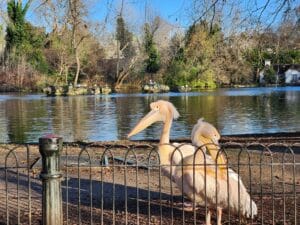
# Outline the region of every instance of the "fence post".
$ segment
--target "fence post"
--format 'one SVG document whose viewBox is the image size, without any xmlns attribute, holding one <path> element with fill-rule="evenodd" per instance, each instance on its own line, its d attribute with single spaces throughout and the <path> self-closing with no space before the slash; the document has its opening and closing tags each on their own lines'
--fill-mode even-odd
<svg viewBox="0 0 300 225">
<path fill-rule="evenodd" d="M 62 138 L 54 135 L 47 135 L 39 138 L 39 150 L 42 157 L 42 170 L 40 176 L 42 180 L 42 186 L 43 190 L 42 195 L 42 225 L 62 225 L 63 223 L 62 201 L 62 197 L 61 182 L 62 174 L 60 170 L 60 153 L 62 150 Z"/>
</svg>

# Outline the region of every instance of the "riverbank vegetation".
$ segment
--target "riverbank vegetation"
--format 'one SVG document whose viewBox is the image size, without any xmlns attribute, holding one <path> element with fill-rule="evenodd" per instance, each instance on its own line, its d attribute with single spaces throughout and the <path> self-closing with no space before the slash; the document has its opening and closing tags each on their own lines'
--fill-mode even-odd
<svg viewBox="0 0 300 225">
<path fill-rule="evenodd" d="M 135 17 L 132 8 L 135 3 L 130 3 L 125 0 L 107 2 L 92 0 L 85 1 L 81 0 L 10 0 L 0 5 L 1 14 L 0 35 L 0 77 L 1 91 L 27 90 L 38 91 L 49 85 L 62 86 L 76 86 L 80 84 L 103 87 L 107 85 L 116 90 L 139 88 L 144 84 L 151 82 L 166 84 L 173 88 L 180 86 L 195 88 L 241 85 L 257 85 L 259 73 L 265 66 L 265 60 L 271 60 L 271 64 L 300 64 L 300 5 L 295 1 L 268 1 L 261 5 L 252 6 L 231 1 L 188 1 L 189 5 L 180 9 L 172 17 L 185 18 L 184 25 L 176 20 L 169 21 L 155 11 L 150 1 L 141 1 L 144 5 L 144 18 Z M 266 73 L 266 82 L 271 84 L 275 82 L 276 71 L 271 68 Z M 105 9 L 100 16 L 95 10 L 99 8 Z"/>
</svg>

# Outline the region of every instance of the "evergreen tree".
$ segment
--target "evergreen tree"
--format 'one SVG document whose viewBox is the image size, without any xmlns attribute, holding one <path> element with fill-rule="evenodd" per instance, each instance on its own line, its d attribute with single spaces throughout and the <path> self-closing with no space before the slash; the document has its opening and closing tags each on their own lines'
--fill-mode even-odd
<svg viewBox="0 0 300 225">
<path fill-rule="evenodd" d="M 9 22 L 6 28 L 6 34 L 5 38 L 6 42 L 5 52 L 6 58 L 10 58 L 11 62 L 17 64 L 20 62 L 21 58 L 32 65 L 36 69 L 42 72 L 48 72 L 48 66 L 45 57 L 43 53 L 44 44 L 46 39 L 46 35 L 44 29 L 38 28 L 31 25 L 25 18 L 29 8 L 31 0 L 26 3 L 23 7 L 22 1 L 10 0 L 7 4 L 7 11 Z"/>
<path fill-rule="evenodd" d="M 188 30 L 185 36 L 185 43 L 183 47 L 179 47 L 176 54 L 173 58 L 168 68 L 168 73 L 165 78 L 165 82 L 171 86 L 179 86 L 188 85 L 196 88 L 213 87 L 217 86 L 215 85 L 216 75 L 214 69 L 213 58 L 215 54 L 216 48 L 216 44 L 218 41 L 220 34 L 220 29 L 218 25 L 213 25 L 211 28 L 206 21 L 201 21 L 200 22 L 191 26 Z"/>
<path fill-rule="evenodd" d="M 150 29 L 150 25 L 147 23 L 146 22 L 144 30 L 145 34 L 144 44 L 145 48 L 145 53 L 146 53 L 148 57 L 145 62 L 146 64 L 146 72 L 151 73 L 156 73 L 160 68 L 160 56 L 158 51 L 156 47 L 153 39 L 154 39 L 153 34 Z"/>
<path fill-rule="evenodd" d="M 119 50 L 122 50 L 124 57 L 132 57 L 135 53 L 135 51 L 132 42 L 133 36 L 131 32 L 127 29 L 125 22 L 122 16 L 119 16 L 117 19 L 116 35 L 116 39 L 118 40 L 120 44 L 119 46 Z"/>
<path fill-rule="evenodd" d="M 22 1 L 10 0 L 7 4 L 7 11 L 9 22 L 6 29 L 6 50 L 5 48 L 6 55 L 10 54 L 11 56 L 15 56 L 17 57 L 22 55 L 28 44 L 29 37 L 29 33 L 26 29 L 26 22 L 25 17 L 28 10 L 29 9 L 30 1 L 27 2 L 23 8 L 23 6 Z"/>
</svg>

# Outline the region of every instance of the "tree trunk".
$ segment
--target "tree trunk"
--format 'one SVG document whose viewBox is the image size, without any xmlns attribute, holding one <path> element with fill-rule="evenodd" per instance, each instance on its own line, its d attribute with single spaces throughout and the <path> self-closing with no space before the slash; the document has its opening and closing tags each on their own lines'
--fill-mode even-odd
<svg viewBox="0 0 300 225">
<path fill-rule="evenodd" d="M 125 79 L 126 78 L 127 78 L 130 72 L 131 71 L 127 71 L 127 72 L 121 74 L 118 79 L 115 85 L 115 89 L 120 89 L 122 87 L 123 83 L 123 82 Z"/>
<path fill-rule="evenodd" d="M 119 77 L 119 73 L 120 61 L 120 48 L 119 50 L 120 46 L 120 43 L 117 39 L 117 58 L 116 73 L 115 81 L 116 83 Z"/>
<path fill-rule="evenodd" d="M 68 76 L 69 66 L 65 66 L 65 79 L 67 85 L 68 83 Z"/>
<path fill-rule="evenodd" d="M 128 76 L 129 75 L 132 68 L 134 67 L 137 60 L 137 57 L 134 57 L 131 61 L 130 65 L 129 66 L 126 71 L 122 71 L 117 78 L 117 79 L 114 86 L 115 86 L 115 89 L 117 89 L 121 88 L 124 81 Z"/>
<path fill-rule="evenodd" d="M 80 68 L 81 64 L 80 63 L 80 59 L 78 53 L 78 49 L 76 48 L 75 50 L 76 64 L 77 65 L 75 77 L 74 82 L 74 87 L 77 85 L 78 81 L 79 74 L 80 72 Z"/>
</svg>

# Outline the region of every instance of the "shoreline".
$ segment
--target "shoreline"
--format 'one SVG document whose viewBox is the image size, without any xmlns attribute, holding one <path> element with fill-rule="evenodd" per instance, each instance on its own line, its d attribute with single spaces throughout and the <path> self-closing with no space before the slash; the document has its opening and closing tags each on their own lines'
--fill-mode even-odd
<svg viewBox="0 0 300 225">
<path fill-rule="evenodd" d="M 245 134 L 227 135 L 222 135 L 220 141 L 221 144 L 228 143 L 244 144 L 246 143 L 269 144 L 273 143 L 280 144 L 296 144 L 300 146 L 300 131 L 295 132 L 290 132 L 268 133 Z M 64 142 L 65 144 L 76 145 L 103 145 L 118 146 L 118 145 L 122 146 L 127 145 L 131 146 L 147 144 L 157 144 L 159 141 L 159 139 L 150 139 L 128 140 L 119 140 L 97 141 L 92 141 L 88 142 L 82 141 Z M 0 145 L 38 145 L 38 142 L 30 142 L 20 143 L 8 142 L 6 143 L 0 143 Z M 171 139 L 170 142 L 187 143 L 191 142 L 190 137 L 181 137 L 183 138 Z"/>
<path fill-rule="evenodd" d="M 128 88 L 120 89 L 119 88 L 116 92 L 113 88 L 107 86 L 101 87 L 99 92 L 95 91 L 94 92 L 88 91 L 87 91 L 82 94 L 82 92 L 78 94 L 76 93 L 75 92 L 69 95 L 67 94 L 48 94 L 44 92 L 42 88 L 29 89 L 25 87 L 25 88 L 21 89 L 14 87 L 9 87 L 5 85 L 2 87 L 0 87 L 0 94 L 9 93 L 35 94 L 44 94 L 47 96 L 72 96 L 91 95 L 104 94 L 106 95 L 118 93 L 127 94 L 132 93 L 130 90 L 136 90 L 136 92 L 132 92 L 135 93 L 152 93 L 150 92 L 145 92 L 140 88 L 135 88 L 128 90 Z M 168 91 L 156 92 L 159 93 L 168 93 L 175 92 L 182 93 L 197 92 L 215 90 L 226 88 L 240 89 L 245 88 L 259 88 L 280 87 L 295 87 L 299 86 L 300 88 L 300 85 L 266 85 L 262 86 L 257 84 L 241 85 L 236 84 L 238 85 L 226 85 L 218 87 L 212 88 L 192 88 L 191 90 L 187 91 L 171 91 L 175 89 L 170 88 L 170 90 Z M 101 88 L 104 88 L 105 90 L 102 92 Z M 91 87 L 90 89 L 95 89 L 95 87 Z M 78 89 L 82 88 L 84 87 L 78 87 Z"/>
</svg>

